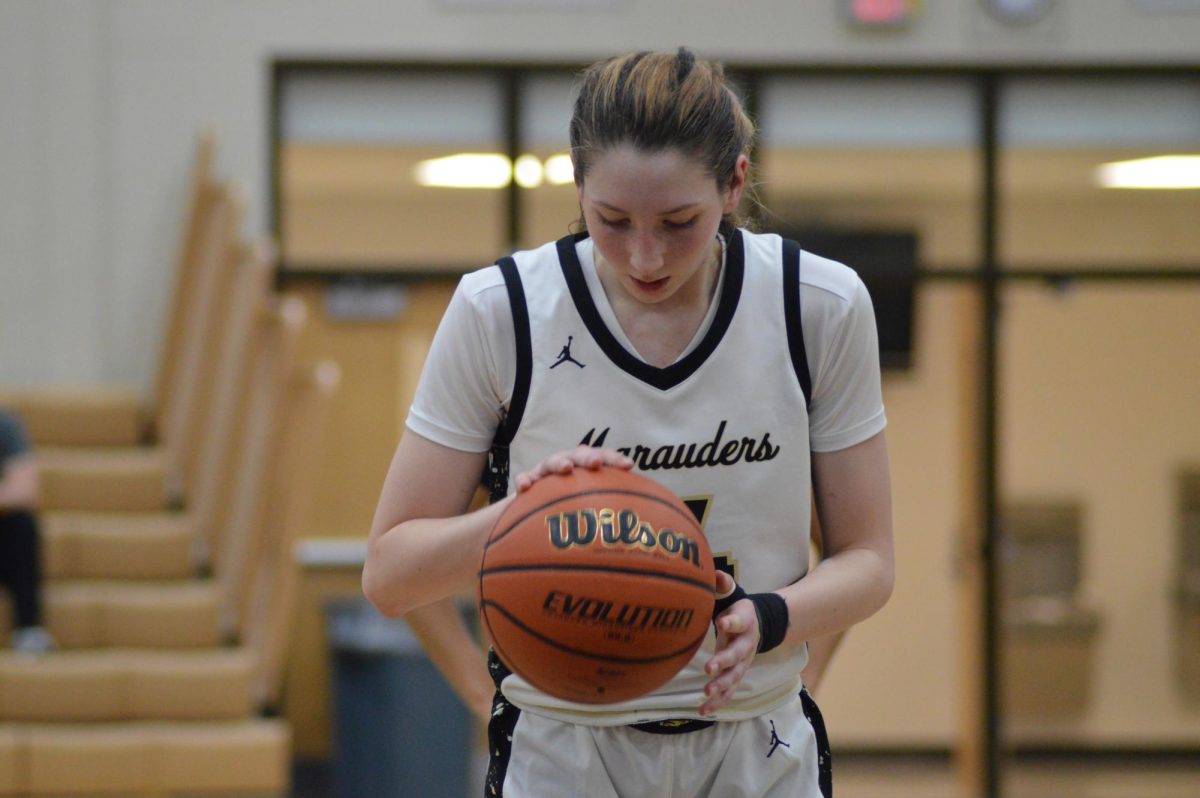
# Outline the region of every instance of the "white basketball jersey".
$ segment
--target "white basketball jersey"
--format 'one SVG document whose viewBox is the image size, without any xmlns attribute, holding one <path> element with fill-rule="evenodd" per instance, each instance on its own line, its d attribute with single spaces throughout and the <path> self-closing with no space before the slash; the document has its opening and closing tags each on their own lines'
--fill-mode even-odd
<svg viewBox="0 0 1200 798">
<path fill-rule="evenodd" d="M 580 235 L 513 256 L 521 290 L 514 294 L 511 263 L 507 264 L 510 296 L 527 316 L 528 344 L 523 355 L 521 309 L 517 307 L 518 385 L 508 419 L 517 426 L 509 448 L 511 474 L 531 469 L 549 454 L 584 443 L 623 451 L 637 463 L 634 469 L 658 481 L 687 502 L 696 513 L 719 566 L 731 569 L 739 583 L 750 593 L 778 589 L 802 579 L 808 570 L 811 490 L 807 373 L 799 316 L 799 249 L 788 243 L 791 263 L 785 267 L 784 242 L 777 236 L 730 231 L 722 276 L 709 322 L 686 355 L 665 369 L 648 365 L 631 351 L 592 275 L 592 288 L 578 252 L 589 245 Z M 597 706 L 574 704 L 549 697 L 513 674 L 502 683 L 505 695 L 516 705 L 571 722 L 605 725 L 666 718 L 696 717 L 707 681 L 701 665 L 713 654 L 715 640 L 711 632 L 706 643 L 679 675 L 655 693 L 627 703 Z M 720 719 L 755 717 L 796 696 L 807 648 L 787 645 L 758 656 L 739 687 L 733 702 L 717 714 Z M 528 392 L 520 408 L 522 374 L 527 376 Z"/>
</svg>

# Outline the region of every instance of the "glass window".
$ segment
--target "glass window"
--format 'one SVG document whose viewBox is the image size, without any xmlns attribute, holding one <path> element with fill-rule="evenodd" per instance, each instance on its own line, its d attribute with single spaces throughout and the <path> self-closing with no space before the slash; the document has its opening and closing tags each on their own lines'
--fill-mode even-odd
<svg viewBox="0 0 1200 798">
<path fill-rule="evenodd" d="M 522 82 L 521 123 L 524 150 L 532 159 L 530 168 L 540 169 L 535 185 L 526 184 L 520 195 L 522 214 L 521 247 L 534 247 L 566 235 L 580 214 L 569 158 L 569 124 L 574 100 L 575 76 L 567 73 L 557 74 L 532 74 Z"/>
<path fill-rule="evenodd" d="M 506 161 L 502 156 L 502 96 L 497 79 L 479 74 L 448 72 L 347 72 L 301 71 L 286 74 L 281 89 L 280 197 L 282 257 L 288 268 L 310 270 L 427 270 L 469 268 L 493 261 L 504 241 Z M 461 155 L 490 156 L 457 169 L 455 161 L 438 160 Z M 476 187 L 452 187 L 459 181 Z"/>
<path fill-rule="evenodd" d="M 978 248 L 978 202 L 979 186 L 976 126 L 977 111 L 971 84 L 966 80 L 932 78 L 814 77 L 772 77 L 764 81 L 761 96 L 761 194 L 767 209 L 763 226 L 791 229 L 886 230 L 912 233 L 917 239 L 921 267 L 941 269 L 973 268 Z"/>
<path fill-rule="evenodd" d="M 1122 172 L 1153 166 L 1152 158 L 1185 155 L 1200 157 L 1200 81 L 1167 78 L 1061 77 L 1029 77 L 1007 81 L 1001 95 L 1000 137 L 1003 149 L 1000 174 L 1001 208 L 998 246 L 1000 263 L 1009 268 L 1120 269 L 1184 268 L 1197 264 L 1200 246 L 1200 178 L 1193 170 L 1190 190 L 1106 187 L 1115 172 L 1105 165 L 1134 162 Z M 1185 165 L 1167 163 L 1167 177 L 1184 177 Z"/>
<path fill-rule="evenodd" d="M 1000 345 L 1002 575 L 1002 662 L 1005 726 L 1010 745 L 1142 750 L 1196 739 L 1200 671 L 1189 666 L 1200 654 L 1200 572 L 1192 548 L 1200 543 L 1200 523 L 1188 527 L 1186 479 L 1200 473 L 1200 286 L 1195 282 L 1083 283 L 1066 287 L 1021 281 L 1004 289 Z"/>
</svg>

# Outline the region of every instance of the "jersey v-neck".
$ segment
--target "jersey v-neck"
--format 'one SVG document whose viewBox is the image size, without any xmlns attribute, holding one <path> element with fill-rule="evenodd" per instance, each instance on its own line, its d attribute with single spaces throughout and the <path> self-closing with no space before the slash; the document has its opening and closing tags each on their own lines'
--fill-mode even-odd
<svg viewBox="0 0 1200 798">
<path fill-rule="evenodd" d="M 621 324 L 600 279 L 595 264 L 593 240 L 587 238 L 576 243 L 576 251 L 589 291 L 603 322 L 620 344 L 631 353 L 643 361 L 647 360 L 630 338 Z M 699 345 L 715 317 L 719 303 L 715 301 L 709 301 L 705 314 L 690 340 L 673 362 L 678 362 Z M 723 266 L 718 272 L 717 282 L 713 289 L 713 296 L 718 295 L 724 282 L 725 270 Z M 724 264 L 726 245 L 723 238 L 718 236 L 721 243 L 721 257 Z"/>
<path fill-rule="evenodd" d="M 661 390 L 667 390 L 683 382 L 697 370 L 715 350 L 732 320 L 740 296 L 744 266 L 744 253 L 740 231 L 733 230 L 726 246 L 724 267 L 721 272 L 713 301 L 693 339 L 676 361 L 665 367 L 651 365 L 641 358 L 620 325 L 595 271 L 592 248 L 585 245 L 587 233 L 564 237 L 557 242 L 560 265 L 576 308 L 593 338 L 611 361 L 625 372 L 646 383 Z"/>
</svg>

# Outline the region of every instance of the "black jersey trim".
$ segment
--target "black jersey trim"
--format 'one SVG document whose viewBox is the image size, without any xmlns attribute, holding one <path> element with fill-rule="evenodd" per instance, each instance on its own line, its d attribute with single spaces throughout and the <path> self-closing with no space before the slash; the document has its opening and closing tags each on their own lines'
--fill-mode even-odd
<svg viewBox="0 0 1200 798">
<path fill-rule="evenodd" d="M 716 349 L 730 325 L 738 305 L 744 276 L 744 250 L 741 231 L 730 229 L 727 242 L 724 281 L 713 322 L 698 346 L 680 360 L 664 368 L 655 367 L 645 362 L 623 347 L 604 323 L 589 291 L 576 250 L 576 244 L 587 237 L 587 232 L 561 238 L 557 243 L 560 264 L 576 308 L 589 332 L 608 358 L 620 369 L 651 386 L 664 391 L 675 387 L 693 375 Z"/>
<path fill-rule="evenodd" d="M 800 286 L 801 251 L 797 242 L 784 238 L 782 258 L 784 309 L 789 351 L 794 371 L 799 381 L 807 405 L 811 406 L 812 396 L 812 386 L 803 333 L 801 309 Z"/>
<path fill-rule="evenodd" d="M 522 711 L 506 700 L 500 689 L 501 682 L 512 673 L 499 658 L 494 649 L 489 649 L 487 661 L 488 669 L 496 688 L 493 700 L 491 716 L 487 727 L 489 744 L 489 763 L 485 785 L 485 795 L 489 798 L 502 798 L 504 784 L 511 755 L 512 740 Z"/>
<path fill-rule="evenodd" d="M 505 281 L 513 316 L 516 351 L 516 371 L 512 397 L 501 428 L 502 436 L 501 442 L 506 445 L 512 442 L 521 422 L 530 389 L 533 362 L 530 323 L 523 285 L 513 257 L 504 257 L 497 262 Z"/>
<path fill-rule="evenodd" d="M 516 355 L 516 370 L 512 396 L 508 408 L 503 414 L 490 450 L 484 484 L 488 488 L 490 500 L 494 503 L 507 495 L 509 475 L 509 447 L 520 425 L 528 398 L 532 376 L 532 354 L 531 331 L 525 293 L 515 261 L 512 257 L 504 257 L 496 262 L 504 279 L 513 318 Z"/>
<path fill-rule="evenodd" d="M 802 688 L 799 696 L 802 703 L 803 712 L 813 729 L 817 745 L 818 761 L 818 785 L 822 798 L 832 798 L 833 792 L 832 754 L 828 735 L 821 711 L 806 688 Z"/>
</svg>

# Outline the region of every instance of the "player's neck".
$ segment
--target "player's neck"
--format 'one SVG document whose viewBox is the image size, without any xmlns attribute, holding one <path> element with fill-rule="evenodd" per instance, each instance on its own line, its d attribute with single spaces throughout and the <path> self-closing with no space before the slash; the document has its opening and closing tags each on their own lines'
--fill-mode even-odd
<svg viewBox="0 0 1200 798">
<path fill-rule="evenodd" d="M 662 302 L 648 303 L 631 296 L 620 284 L 619 278 L 603 267 L 600 252 L 595 252 L 598 276 L 618 322 L 639 356 L 648 363 L 660 368 L 674 363 L 687 348 L 704 322 L 716 293 L 724 260 L 724 243 L 714 239 L 710 257 L 704 266 L 671 296 Z"/>
</svg>

